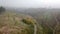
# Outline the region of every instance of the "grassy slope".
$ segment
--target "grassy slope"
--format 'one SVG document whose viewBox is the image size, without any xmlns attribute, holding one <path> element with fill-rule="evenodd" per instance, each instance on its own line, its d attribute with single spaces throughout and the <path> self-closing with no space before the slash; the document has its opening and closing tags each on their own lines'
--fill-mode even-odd
<svg viewBox="0 0 60 34">
<path fill-rule="evenodd" d="M 8 33 L 13 34 L 33 34 L 33 29 L 34 31 L 33 27 L 29 26 L 31 25 L 26 24 L 23 22 L 22 21 L 23 18 L 33 18 L 31 16 L 22 14 L 18 14 L 14 12 L 5 12 L 5 13 L 0 15 L 0 34 L 4 34 L 2 33 L 8 34 L 6 33 L 10 34 Z M 40 34 L 40 31 L 38 30 L 39 31 L 38 34 Z"/>
</svg>

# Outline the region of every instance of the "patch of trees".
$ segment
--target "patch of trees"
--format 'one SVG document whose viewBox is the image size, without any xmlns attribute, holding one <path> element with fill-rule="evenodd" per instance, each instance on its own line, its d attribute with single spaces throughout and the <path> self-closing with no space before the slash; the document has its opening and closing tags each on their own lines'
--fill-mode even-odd
<svg viewBox="0 0 60 34">
<path fill-rule="evenodd" d="M 43 34 L 60 34 L 60 33 L 59 29 L 60 31 L 60 12 L 50 12 L 52 13 L 49 12 L 47 13 L 43 15 L 42 14 L 42 19 L 40 15 L 41 24 L 43 28 Z M 59 31 L 59 32 L 58 32 L 58 31 Z"/>
<path fill-rule="evenodd" d="M 0 14 L 4 12 L 5 12 L 5 8 L 4 7 L 0 7 Z"/>
</svg>

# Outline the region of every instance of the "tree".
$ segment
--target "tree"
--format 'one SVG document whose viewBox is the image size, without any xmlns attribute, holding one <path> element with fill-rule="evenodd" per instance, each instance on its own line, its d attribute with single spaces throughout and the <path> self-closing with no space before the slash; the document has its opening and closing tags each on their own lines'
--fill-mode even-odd
<svg viewBox="0 0 60 34">
<path fill-rule="evenodd" d="M 54 12 L 54 13 L 50 13 L 50 16 L 48 14 L 44 16 L 44 19 L 45 19 L 44 21 L 45 21 L 46 26 L 48 26 L 48 28 L 50 28 L 50 30 L 52 30 L 53 34 L 56 34 L 56 32 L 59 25 L 60 25 L 60 22 L 59 21 L 60 21 L 60 19 L 58 18 L 59 17 L 58 15 L 60 14 Z M 52 27 L 51 24 L 53 24 L 54 26 Z M 53 20 L 54 22 L 52 22 Z M 51 22 L 51 24 L 49 24 Z M 56 22 L 56 23 L 55 22 Z M 53 23 L 54 23 L 54 24 Z M 54 25 L 55 24 L 55 25 Z"/>
<path fill-rule="evenodd" d="M 4 12 L 5 12 L 5 8 L 1 6 L 0 9 L 0 14 Z"/>
</svg>

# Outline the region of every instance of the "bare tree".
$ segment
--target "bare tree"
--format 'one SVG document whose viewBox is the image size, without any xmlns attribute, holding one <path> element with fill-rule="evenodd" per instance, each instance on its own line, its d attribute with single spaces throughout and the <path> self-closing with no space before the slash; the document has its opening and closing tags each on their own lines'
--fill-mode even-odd
<svg viewBox="0 0 60 34">
<path fill-rule="evenodd" d="M 56 24 L 54 28 L 52 28 L 46 21 L 46 25 L 53 31 L 53 34 L 56 34 L 56 31 L 59 25 L 59 21 L 58 21 L 56 13 L 54 14 L 52 13 L 53 16 L 56 22 Z"/>
</svg>

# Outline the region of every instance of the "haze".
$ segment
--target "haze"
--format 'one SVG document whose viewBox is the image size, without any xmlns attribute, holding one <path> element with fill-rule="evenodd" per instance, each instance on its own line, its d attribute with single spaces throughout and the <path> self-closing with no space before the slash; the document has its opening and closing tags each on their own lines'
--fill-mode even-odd
<svg viewBox="0 0 60 34">
<path fill-rule="evenodd" d="M 60 8 L 60 0 L 0 0 L 0 6 L 8 7 L 12 7 L 21 8 L 25 8 L 23 7 L 28 8 Z"/>
</svg>

